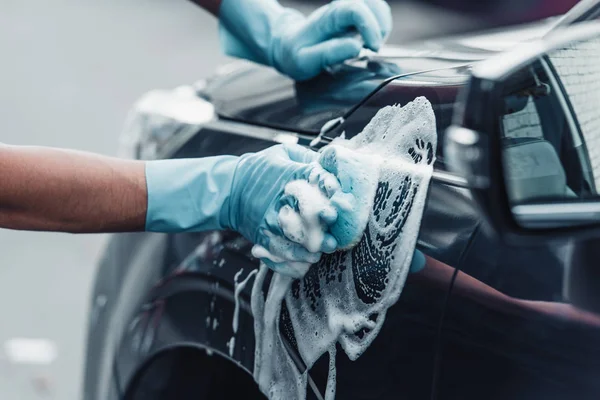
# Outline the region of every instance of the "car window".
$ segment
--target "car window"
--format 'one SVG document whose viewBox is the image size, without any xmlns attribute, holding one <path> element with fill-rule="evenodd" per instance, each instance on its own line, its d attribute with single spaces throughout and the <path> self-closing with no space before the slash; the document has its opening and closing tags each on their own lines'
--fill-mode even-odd
<svg viewBox="0 0 600 400">
<path fill-rule="evenodd" d="M 483 399 L 502 399 L 525 398 L 538 399 L 595 398 L 599 390 L 598 374 L 600 370 L 595 355 L 600 348 L 600 316 L 572 305 L 564 290 L 572 249 L 569 244 L 554 243 L 532 247 L 523 244 L 510 246 L 487 229 L 479 229 L 474 235 L 461 263 L 451 265 L 461 270 L 456 274 L 445 312 L 442 341 L 443 347 L 438 369 L 439 383 L 437 387 L 438 398 Z M 587 171 L 590 159 L 581 139 L 579 128 L 569 114 L 560 80 L 548 59 L 541 59 L 519 72 L 503 86 L 504 113 L 498 120 L 507 188 L 512 201 L 528 202 L 547 197 L 586 197 L 593 193 L 594 181 Z M 582 130 L 593 129 L 595 113 L 585 102 L 596 100 L 585 92 L 595 90 L 594 73 L 577 70 L 573 55 L 566 55 L 560 67 L 568 73 L 564 91 L 582 99 L 569 99 L 574 110 L 583 116 Z"/>
<path fill-rule="evenodd" d="M 592 170 L 600 171 L 600 114 L 597 109 L 600 102 L 600 38 L 583 42 L 574 43 L 567 47 L 553 52 L 549 55 L 552 65 L 556 71 L 576 118 L 585 142 Z M 596 187 L 600 187 L 600 173 L 594 179 Z"/>
<path fill-rule="evenodd" d="M 513 202 L 524 203 L 549 198 L 580 197 L 590 196 L 594 183 L 588 172 L 588 157 L 586 152 L 582 150 L 578 130 L 565 107 L 565 102 L 554 75 L 545 62 L 540 61 L 516 74 L 503 88 L 504 112 L 500 121 L 500 130 L 502 134 L 503 160 L 506 176 L 507 189 Z"/>
</svg>

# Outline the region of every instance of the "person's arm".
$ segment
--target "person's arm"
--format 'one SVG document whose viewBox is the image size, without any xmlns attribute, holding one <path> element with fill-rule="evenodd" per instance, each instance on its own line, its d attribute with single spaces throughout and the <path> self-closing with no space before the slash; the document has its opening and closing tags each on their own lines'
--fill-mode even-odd
<svg viewBox="0 0 600 400">
<path fill-rule="evenodd" d="M 144 229 L 146 219 L 147 195 L 144 162 L 125 160 L 81 152 L 48 148 L 0 145 L 0 227 L 12 229 L 77 232 L 99 232 L 140 231 Z"/>
<path fill-rule="evenodd" d="M 294 197 L 286 194 L 285 187 L 292 181 L 306 181 L 317 172 L 320 187 L 337 179 L 317 165 L 318 153 L 298 145 L 276 145 L 256 153 L 249 153 L 240 157 L 229 155 L 201 158 L 131 161 L 73 151 L 36 147 L 5 146 L 0 144 L 0 228 L 71 232 L 77 233 L 92 232 L 144 231 L 170 233 L 230 229 L 236 231 L 263 250 L 262 260 L 281 273 L 296 276 L 318 260 L 323 252 L 337 251 L 339 241 L 331 234 L 331 226 L 337 223 L 338 211 L 329 197 L 334 196 L 335 190 L 322 193 L 323 201 L 317 206 L 305 207 L 314 200 L 309 196 Z M 299 223 L 294 228 L 299 237 L 285 232 L 277 219 L 285 199 L 299 208 L 289 209 L 286 215 Z M 318 216 L 324 218 L 317 228 L 300 220 L 300 209 L 310 210 L 307 220 L 311 221 Z M 321 240 L 308 242 L 299 239 L 307 237 L 307 231 Z"/>
</svg>

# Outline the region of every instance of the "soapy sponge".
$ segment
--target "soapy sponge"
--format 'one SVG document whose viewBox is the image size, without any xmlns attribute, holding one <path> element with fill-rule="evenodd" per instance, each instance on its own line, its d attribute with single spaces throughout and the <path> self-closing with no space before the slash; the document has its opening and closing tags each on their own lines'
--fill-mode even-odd
<svg viewBox="0 0 600 400">
<path fill-rule="evenodd" d="M 338 249 L 349 249 L 359 242 L 367 225 L 372 207 L 377 187 L 381 162 L 381 158 L 341 145 L 331 144 L 323 150 L 319 158 L 319 162 L 325 170 L 333 174 L 338 178 L 341 188 L 330 197 L 331 203 L 336 209 L 338 214 L 336 222 L 330 226 L 330 232 L 338 243 Z"/>
</svg>

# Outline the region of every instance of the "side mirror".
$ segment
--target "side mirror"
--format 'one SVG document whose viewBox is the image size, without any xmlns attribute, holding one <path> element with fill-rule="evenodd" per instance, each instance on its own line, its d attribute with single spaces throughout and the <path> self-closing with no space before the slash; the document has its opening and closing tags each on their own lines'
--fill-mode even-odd
<svg viewBox="0 0 600 400">
<path fill-rule="evenodd" d="M 589 22 L 566 28 L 538 41 L 525 44 L 514 50 L 474 66 L 472 77 L 457 105 L 454 122 L 445 136 L 445 155 L 448 167 L 466 178 L 475 198 L 492 226 L 509 243 L 532 243 L 564 238 L 600 237 L 600 111 L 600 22 Z"/>
</svg>

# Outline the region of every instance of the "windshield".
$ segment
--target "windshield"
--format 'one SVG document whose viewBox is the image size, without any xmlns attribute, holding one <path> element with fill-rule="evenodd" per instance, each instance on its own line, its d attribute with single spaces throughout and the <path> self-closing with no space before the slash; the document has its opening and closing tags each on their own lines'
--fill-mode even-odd
<svg viewBox="0 0 600 400">
<path fill-rule="evenodd" d="M 406 74 L 383 83 L 370 94 L 363 95 L 363 100 L 347 112 L 343 123 L 331 136 L 343 134 L 348 138 L 359 134 L 380 109 L 386 106 L 395 104 L 404 105 L 422 95 L 431 102 L 436 118 L 436 125 L 438 136 L 438 142 L 436 168 L 444 168 L 442 145 L 444 132 L 451 123 L 456 99 L 469 74 L 470 66 L 460 65 L 446 68 Z M 350 88 L 346 88 L 346 92 L 351 92 Z M 363 83 L 355 86 L 364 87 Z"/>
<path fill-rule="evenodd" d="M 397 62 L 381 60 L 355 60 L 338 66 L 309 81 L 303 82 L 295 82 L 267 68 L 257 68 L 247 69 L 236 75 L 227 75 L 210 83 L 202 95 L 213 103 L 220 118 L 316 136 L 327 122 L 340 117 L 348 118 L 359 108 L 362 116 L 373 117 L 378 109 L 373 103 L 363 104 L 364 101 L 374 97 L 385 105 L 389 104 L 404 103 L 413 99 L 405 97 L 407 92 L 411 92 L 420 87 L 427 88 L 457 86 L 464 84 L 468 75 L 463 62 L 424 58 L 417 58 L 410 60 L 402 59 L 400 68 Z"/>
</svg>

